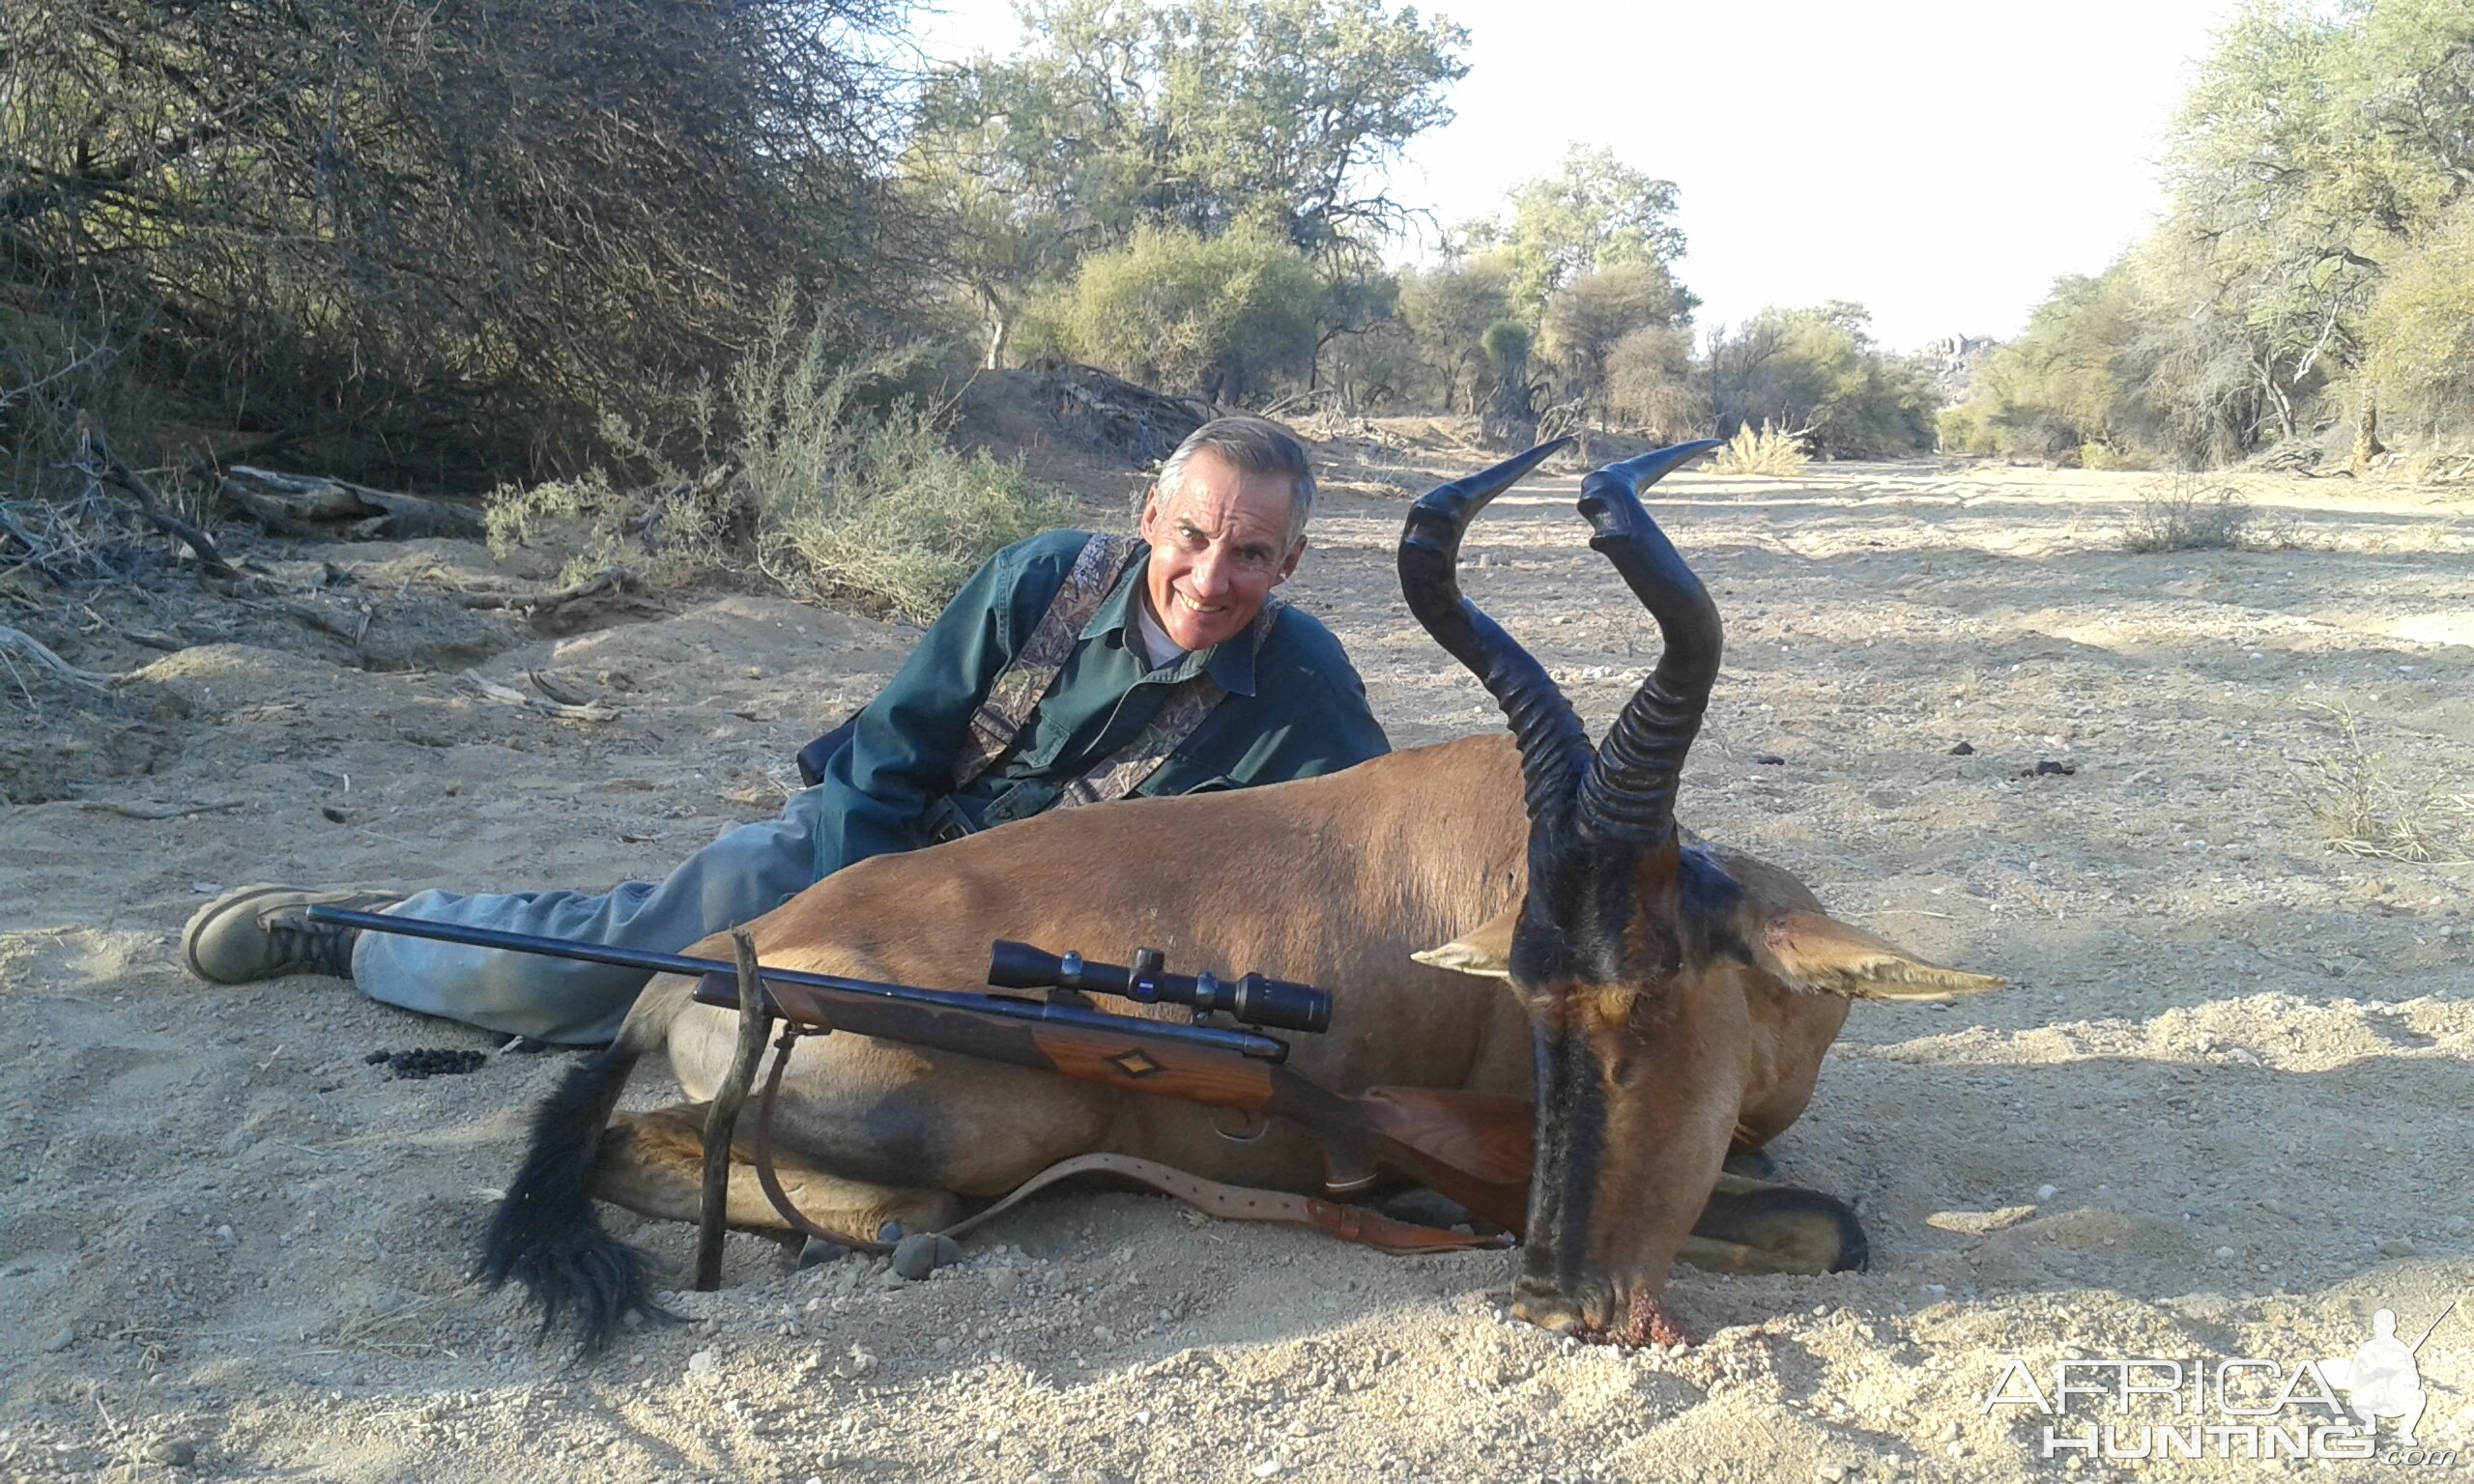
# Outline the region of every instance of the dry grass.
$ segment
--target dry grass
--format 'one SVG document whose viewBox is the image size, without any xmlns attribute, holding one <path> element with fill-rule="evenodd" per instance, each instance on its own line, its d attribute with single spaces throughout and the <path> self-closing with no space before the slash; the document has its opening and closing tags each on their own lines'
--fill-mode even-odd
<svg viewBox="0 0 2474 1484">
<path fill-rule="evenodd" d="M 2173 485 L 2144 493 L 2124 532 L 2123 546 L 2132 553 L 2160 553 L 2192 550 L 2232 549 L 2239 546 L 2254 514 L 2248 501 L 2230 487 L 2208 490 L 2178 480 Z"/>
<path fill-rule="evenodd" d="M 547 539 L 574 550 L 561 580 L 570 584 L 614 567 L 639 586 L 660 587 L 751 566 L 793 597 L 855 601 L 873 611 L 920 622 L 934 617 L 977 566 L 999 548 L 1044 529 L 1075 523 L 1077 508 L 1068 497 L 1026 476 L 1019 464 L 952 449 L 939 414 L 905 398 L 884 409 L 871 398 L 907 373 L 916 357 L 897 354 L 854 360 L 840 354 L 821 328 L 796 329 L 787 299 L 778 302 L 769 331 L 698 412 L 700 426 L 732 428 L 726 443 L 703 434 L 711 466 L 699 475 L 669 467 L 624 419 L 611 418 L 603 436 L 661 471 L 654 486 L 619 490 L 599 474 L 494 493 L 487 510 L 492 550 Z"/>
<path fill-rule="evenodd" d="M 2178 477 L 2169 484 L 2146 487 L 2122 534 L 2124 550 L 2143 554 L 2200 550 L 2288 550 L 2300 543 L 2294 520 L 2281 512 L 2259 510 L 2231 486 L 2205 486 L 2194 479 Z"/>
<path fill-rule="evenodd" d="M 1719 451 L 1714 467 L 1718 472 L 1788 477 L 1802 473 L 1810 463 L 1794 439 L 1767 423 L 1757 432 L 1747 424 Z"/>
<path fill-rule="evenodd" d="M 2303 706 L 2323 716 L 2335 732 L 2333 751 L 2305 764 L 2319 796 L 2316 806 L 2318 823 L 2330 848 L 2344 854 L 2418 863 L 2456 865 L 2474 863 L 2474 794 L 2445 793 L 2434 787 L 2415 796 L 2395 783 L 2385 768 L 2383 756 L 2366 749 L 2355 714 L 2343 703 L 2305 701 Z"/>
</svg>

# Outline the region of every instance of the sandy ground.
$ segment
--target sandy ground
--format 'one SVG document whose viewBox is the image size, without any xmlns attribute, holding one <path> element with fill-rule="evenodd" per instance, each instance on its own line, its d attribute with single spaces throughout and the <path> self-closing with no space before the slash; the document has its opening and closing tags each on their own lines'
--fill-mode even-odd
<svg viewBox="0 0 2474 1484">
<path fill-rule="evenodd" d="M 388 1479 L 1883 1479 L 2404 1477 L 2474 1460 L 2474 1312 L 2447 1317 L 2418 1354 L 2439 1464 L 2040 1459 L 2042 1428 L 2176 1421 L 2166 1404 L 2077 1397 L 2061 1419 L 1983 1402 L 2017 1358 L 2049 1389 L 2060 1359 L 2263 1357 L 2284 1367 L 2351 1353 L 2385 1305 L 2409 1338 L 2474 1285 L 2466 1099 L 2474 1085 L 2474 869 L 2333 851 L 2331 803 L 2420 817 L 2443 857 L 2474 852 L 2462 807 L 2474 723 L 2474 501 L 2465 493 L 2300 480 L 2254 487 L 2292 549 L 2126 556 L 2117 535 L 2148 476 L 1918 466 L 1824 468 L 1792 482 L 1680 475 L 1654 507 L 1718 596 L 1730 630 L 1727 669 L 1682 794 L 1689 824 L 1798 870 L 1842 916 L 2016 987 L 1946 1009 L 1857 1007 L 1807 1118 L 1774 1146 L 1787 1177 L 1858 1201 L 1877 1253 L 1871 1271 L 1810 1280 L 1676 1276 L 1673 1305 L 1708 1338 L 1683 1355 L 1572 1347 L 1503 1318 L 1510 1260 L 1499 1254 L 1395 1260 L 1298 1233 L 1212 1226 L 1157 1198 L 1068 1196 L 999 1222 L 928 1283 L 906 1284 L 862 1259 L 796 1271 L 774 1242 L 734 1237 L 725 1292 L 667 1297 L 690 1323 L 628 1333 L 608 1356 L 581 1362 L 462 1278 L 476 1232 L 562 1055 L 496 1054 L 474 1075 L 389 1081 L 371 1050 L 491 1046 L 494 1038 L 384 1010 L 328 980 L 204 987 L 175 967 L 176 930 L 205 895 L 250 879 L 521 887 L 654 873 L 722 827 L 775 809 L 794 747 L 874 691 L 914 636 L 771 598 L 721 596 L 557 638 L 417 607 L 420 573 L 494 576 L 485 555 L 452 543 L 268 550 L 291 571 L 331 562 L 372 616 L 360 643 L 284 621 L 165 655 L 89 636 L 67 654 L 91 669 L 144 670 L 100 735 L 13 697 L 14 797 L 0 827 L 0 1477 Z M 1403 619 L 1390 564 L 1414 451 L 1375 454 L 1330 497 L 1295 593 L 1347 642 L 1398 745 L 1495 726 L 1485 698 Z M 1655 653 L 1647 621 L 1583 544 L 1568 474 L 1501 501 L 1470 542 L 1469 589 L 1535 648 L 1601 725 Z M 507 686 L 543 668 L 619 713 L 586 725 L 482 699 L 456 673 L 468 664 Z M 692 1234 L 618 1220 L 682 1284 Z M 152 820 L 90 807 L 95 800 L 206 810 Z"/>
</svg>

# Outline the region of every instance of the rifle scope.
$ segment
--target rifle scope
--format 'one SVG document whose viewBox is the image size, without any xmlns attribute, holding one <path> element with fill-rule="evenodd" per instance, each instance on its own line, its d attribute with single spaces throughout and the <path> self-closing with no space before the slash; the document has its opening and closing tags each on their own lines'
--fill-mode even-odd
<svg viewBox="0 0 2474 1484">
<path fill-rule="evenodd" d="M 1232 983 L 1208 972 L 1191 976 L 1165 973 L 1159 950 L 1137 949 L 1132 967 L 1091 962 L 1076 952 L 1059 956 L 1024 943 L 999 939 L 992 944 L 988 983 L 998 988 L 1061 988 L 1108 994 L 1140 1002 L 1183 1005 L 1201 1012 L 1223 1011 L 1245 1025 L 1318 1033 L 1329 1028 L 1333 998 L 1328 991 L 1307 985 L 1270 979 L 1259 973 L 1248 973 Z"/>
</svg>

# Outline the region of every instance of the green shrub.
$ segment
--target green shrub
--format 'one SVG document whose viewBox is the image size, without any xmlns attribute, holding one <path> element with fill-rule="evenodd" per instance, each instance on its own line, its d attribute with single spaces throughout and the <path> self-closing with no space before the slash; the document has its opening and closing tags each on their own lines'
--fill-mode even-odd
<svg viewBox="0 0 2474 1484">
<path fill-rule="evenodd" d="M 1499 377 L 1517 375 L 1525 371 L 1533 341 L 1531 331 L 1518 321 L 1507 318 L 1490 324 L 1481 336 L 1481 347 L 1489 364 Z"/>
<path fill-rule="evenodd" d="M 1986 455 L 1996 451 L 1978 412 L 1972 402 L 1940 409 L 1936 418 L 1939 451 L 1952 455 Z"/>
<path fill-rule="evenodd" d="M 932 618 L 977 567 L 997 549 L 1045 529 L 1073 523 L 1076 511 L 1069 498 L 1025 476 L 1018 463 L 999 462 L 983 451 L 964 456 L 949 447 L 934 416 L 906 402 L 882 416 L 852 418 L 820 432 L 830 445 L 830 477 L 820 483 L 787 486 L 759 494 L 762 568 L 795 596 L 849 596 L 916 622 Z"/>
<path fill-rule="evenodd" d="M 1252 397 L 1283 378 L 1303 377 L 1315 352 L 1323 288 L 1312 268 L 1294 247 L 1264 231 L 1245 227 L 1211 240 L 1181 230 L 1142 231 L 1124 248 L 1084 258 L 1058 326 L 1067 348 L 1080 358 L 1146 385 L 1231 402 Z"/>
</svg>

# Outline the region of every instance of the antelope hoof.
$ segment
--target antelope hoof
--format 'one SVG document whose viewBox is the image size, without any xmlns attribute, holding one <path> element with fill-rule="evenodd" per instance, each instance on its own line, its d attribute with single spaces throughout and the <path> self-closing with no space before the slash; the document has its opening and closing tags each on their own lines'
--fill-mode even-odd
<svg viewBox="0 0 2474 1484">
<path fill-rule="evenodd" d="M 1779 1272 L 1810 1275 L 1865 1269 L 1869 1263 L 1869 1242 L 1858 1217 L 1846 1203 L 1824 1192 L 1793 1186 L 1724 1180 L 1712 1195 L 1680 1257 L 1697 1267 L 1723 1272 Z"/>
<path fill-rule="evenodd" d="M 1561 1294 L 1542 1290 L 1515 1291 L 1511 1311 L 1515 1317 L 1548 1330 L 1595 1343 L 1607 1343 L 1629 1347 L 1697 1345 L 1699 1338 L 1669 1313 L 1660 1299 L 1645 1292 L 1636 1292 L 1626 1300 L 1620 1300 L 1612 1289 L 1592 1288 L 1576 1302 Z"/>
</svg>

